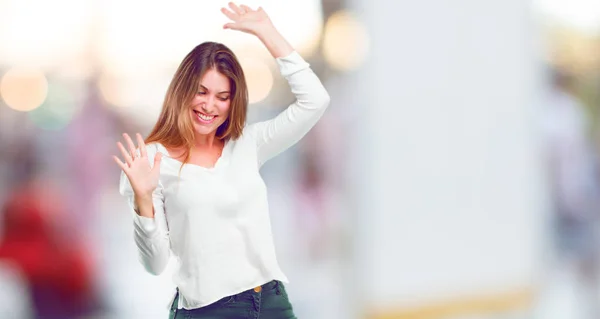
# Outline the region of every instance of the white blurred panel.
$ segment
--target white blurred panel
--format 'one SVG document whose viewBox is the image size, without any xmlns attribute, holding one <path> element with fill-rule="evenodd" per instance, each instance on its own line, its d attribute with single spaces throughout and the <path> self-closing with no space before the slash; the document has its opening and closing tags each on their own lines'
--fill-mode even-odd
<svg viewBox="0 0 600 319">
<path fill-rule="evenodd" d="M 453 1 L 357 1 L 352 1 L 355 12 L 360 12 L 371 39 L 370 55 L 361 71 L 348 77 L 349 92 L 353 92 L 357 117 L 351 129 L 356 134 L 355 165 L 352 170 L 357 194 L 361 196 L 357 220 L 358 272 L 362 287 L 359 294 L 373 308 L 418 304 L 457 296 L 496 292 L 534 284 L 541 260 L 545 198 L 538 149 L 535 112 L 536 76 L 536 54 L 528 2 L 520 0 L 486 1 L 469 0 Z"/>
</svg>

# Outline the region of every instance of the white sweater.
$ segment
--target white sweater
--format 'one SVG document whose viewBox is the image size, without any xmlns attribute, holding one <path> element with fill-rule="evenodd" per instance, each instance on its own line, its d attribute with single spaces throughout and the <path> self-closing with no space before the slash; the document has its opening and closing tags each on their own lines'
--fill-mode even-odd
<svg viewBox="0 0 600 319">
<path fill-rule="evenodd" d="M 247 125 L 239 139 L 227 141 L 220 157 L 212 169 L 186 163 L 181 172 L 181 180 L 178 175 L 181 162 L 169 156 L 165 147 L 157 142 L 147 145 L 148 158 L 152 166 L 156 152 L 163 153 L 158 188 L 153 192 L 154 218 L 142 217 L 133 212 L 133 191 L 125 174 L 121 172 L 120 193 L 128 199 L 134 219 L 134 237 L 139 253 L 140 261 L 148 272 L 157 276 L 165 269 L 171 256 L 178 262 L 173 280 L 180 292 L 179 307 L 187 309 L 199 308 L 210 304 L 226 296 L 233 295 L 276 279 L 285 282 L 289 282 L 277 263 L 271 229 L 266 186 L 259 173 L 260 167 L 268 160 L 290 147 L 305 135 L 319 120 L 329 103 L 329 95 L 318 78 L 298 53 L 294 52 L 287 56 L 276 59 L 282 76 L 286 78 L 297 100 L 272 120 Z"/>
</svg>

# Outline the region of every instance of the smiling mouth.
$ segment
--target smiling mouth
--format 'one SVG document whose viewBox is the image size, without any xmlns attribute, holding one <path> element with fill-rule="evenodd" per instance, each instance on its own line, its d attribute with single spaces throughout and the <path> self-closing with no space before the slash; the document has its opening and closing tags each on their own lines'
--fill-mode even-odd
<svg viewBox="0 0 600 319">
<path fill-rule="evenodd" d="M 214 115 L 208 115 L 194 110 L 194 112 L 199 120 L 200 122 L 208 124 L 208 123 L 212 123 L 216 118 L 218 116 Z"/>
</svg>

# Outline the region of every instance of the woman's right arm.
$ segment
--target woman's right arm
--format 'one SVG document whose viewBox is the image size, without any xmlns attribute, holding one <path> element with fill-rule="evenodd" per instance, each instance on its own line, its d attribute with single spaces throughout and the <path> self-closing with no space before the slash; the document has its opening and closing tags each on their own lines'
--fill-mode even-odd
<svg viewBox="0 0 600 319">
<path fill-rule="evenodd" d="M 140 160 L 144 160 L 155 165 L 160 165 L 160 158 L 155 160 L 157 149 L 156 145 L 150 146 L 146 149 L 143 145 L 144 151 L 137 150 L 138 157 L 124 155 L 126 163 L 120 162 L 121 169 L 125 166 L 128 169 L 129 177 L 125 170 L 121 171 L 119 190 L 121 194 L 126 198 L 133 216 L 134 226 L 134 239 L 138 250 L 140 262 L 149 273 L 155 275 L 160 275 L 164 270 L 169 262 L 170 254 L 170 246 L 168 226 L 166 220 L 164 205 L 164 200 L 161 183 L 157 180 L 154 189 L 151 194 L 139 190 L 136 192 L 130 182 L 130 178 L 143 184 L 143 180 L 139 178 L 139 174 L 131 170 L 136 168 L 134 162 Z M 130 149 L 132 149 L 130 139 L 126 135 Z M 154 166 L 149 166 L 148 169 L 153 171 Z M 138 188 L 144 188 L 144 185 L 138 185 Z M 138 137 L 139 142 L 142 137 Z"/>
</svg>

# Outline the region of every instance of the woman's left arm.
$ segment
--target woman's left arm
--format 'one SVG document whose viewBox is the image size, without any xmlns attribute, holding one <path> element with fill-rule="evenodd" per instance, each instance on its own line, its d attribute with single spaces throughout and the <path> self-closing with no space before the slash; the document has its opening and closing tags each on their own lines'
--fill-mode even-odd
<svg viewBox="0 0 600 319">
<path fill-rule="evenodd" d="M 276 60 L 281 74 L 287 80 L 296 99 L 288 108 L 274 118 L 270 120 L 253 124 L 247 128 L 247 132 L 253 135 L 257 142 L 257 149 L 259 166 L 291 146 L 303 137 L 319 120 L 329 104 L 329 95 L 319 79 L 310 68 L 309 64 L 300 56 L 280 33 L 274 27 L 265 11 L 261 8 L 254 10 L 244 5 L 238 6 L 229 2 L 229 10 L 223 8 L 222 12 L 234 22 L 225 24 L 224 28 L 245 32 L 257 36 Z"/>
</svg>

